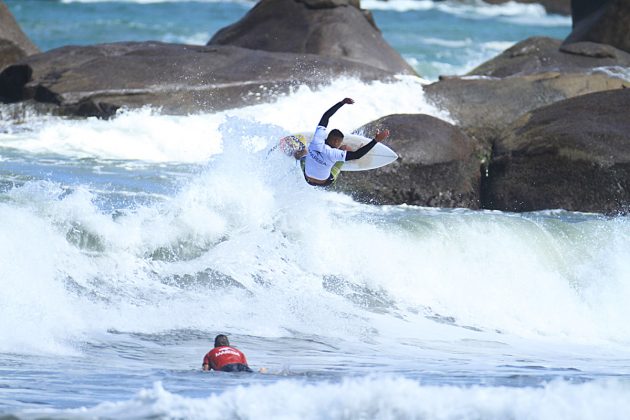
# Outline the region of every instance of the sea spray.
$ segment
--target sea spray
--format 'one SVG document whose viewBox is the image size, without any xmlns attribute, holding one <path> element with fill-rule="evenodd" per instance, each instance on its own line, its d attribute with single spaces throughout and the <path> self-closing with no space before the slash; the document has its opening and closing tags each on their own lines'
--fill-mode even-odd
<svg viewBox="0 0 630 420">
<path fill-rule="evenodd" d="M 262 105 L 223 115 L 168 117 L 146 111 L 124 113 L 112 122 L 59 120 L 56 127 L 46 125 L 21 141 L 32 146 L 59 130 L 71 140 L 93 126 L 122 133 L 128 139 L 156 136 L 156 146 L 168 151 L 159 159 L 181 159 L 182 151 L 158 136 L 189 128 L 184 122 L 191 122 L 195 132 L 210 121 L 217 128 L 207 130 L 207 164 L 197 164 L 170 195 L 154 195 L 150 201 L 109 198 L 105 207 L 101 190 L 87 185 L 66 185 L 50 181 L 30 181 L 9 189 L 2 197 L 8 232 L 20 233 L 19 241 L 7 234 L 3 240 L 4 281 L 13 288 L 17 283 L 29 290 L 46 290 L 51 299 L 39 299 L 37 294 L 16 292 L 22 310 L 4 309 L 9 326 L 23 323 L 24 339 L 4 342 L 5 349 L 25 351 L 24 340 L 36 349 L 39 331 L 44 325 L 54 344 L 71 343 L 83 335 L 111 330 L 150 332 L 181 328 L 216 329 L 228 321 L 236 333 L 261 334 L 259 318 L 266 319 L 264 331 L 272 336 L 288 331 L 375 341 L 411 337 L 425 337 L 432 321 L 452 326 L 456 337 L 462 328 L 533 338 L 557 337 L 576 342 L 600 340 L 626 344 L 630 338 L 625 301 L 629 296 L 628 219 L 557 213 L 517 215 L 495 212 L 426 209 L 407 206 L 377 207 L 355 203 L 349 197 L 306 186 L 297 162 L 273 151 L 276 139 L 288 129 L 275 120 L 273 105 Z M 297 101 L 283 97 L 276 105 L 294 119 L 310 120 L 313 115 L 287 108 Z M 101 171 L 108 172 L 108 156 L 124 150 L 123 142 L 107 151 L 100 150 Z M 315 99 L 314 93 L 306 89 L 295 94 L 303 100 Z M 23 260 L 10 255 L 35 253 L 46 256 Z M 108 138 L 96 136 L 84 139 L 90 141 L 105 146 Z M 41 314 L 33 323 L 25 322 L 31 312 Z M 345 129 L 353 119 L 346 117 L 338 125 Z M 404 331 L 401 321 L 416 326 Z M 219 292 L 221 301 L 211 300 Z"/>
<path fill-rule="evenodd" d="M 36 115 L 30 107 L 0 105 L 0 400 L 0 415 L 24 418 L 163 417 L 211 418 L 218 413 L 222 417 L 355 418 L 424 416 L 434 418 L 619 418 L 627 414 L 628 338 L 628 218 L 551 211 L 527 214 L 357 204 L 348 196 L 306 186 L 296 162 L 270 150 L 279 137 L 291 132 L 313 130 L 322 112 L 347 95 L 358 102 L 336 114 L 330 125 L 349 133 L 365 123 L 393 113 L 426 113 L 450 121 L 448 116 L 424 100 L 421 79 L 408 78 L 387 84 L 344 79 L 322 88 L 300 87 L 271 103 L 206 115 L 169 116 L 156 109 L 125 110 L 109 121 Z M 449 1 L 365 2 L 384 36 L 426 79 L 437 80 L 439 74 L 461 75 L 519 41 L 531 36 L 567 37 L 571 19 L 544 13 L 539 5 Z M 149 40 L 205 44 L 215 31 L 240 19 L 254 2 L 150 0 L 33 2 L 4 0 L 24 30 L 43 51 L 66 45 Z M 271 375 L 234 375 L 200 371 L 201 361 L 217 333 L 226 333 L 254 367 L 269 367 Z M 623 68 L 598 69 L 625 78 Z M 409 6 L 420 10 L 394 11 Z"/>
<path fill-rule="evenodd" d="M 22 311 L 2 308 L 10 325 L 18 325 L 33 312 L 40 314 L 29 333 L 34 348 L 43 325 L 60 344 L 92 331 L 115 330 L 149 332 L 181 328 L 213 329 L 229 323 L 237 333 L 260 334 L 259 318 L 265 319 L 265 330 L 272 335 L 287 331 L 373 341 L 396 339 L 401 321 L 414 326 L 403 333 L 405 337 L 426 337 L 427 325 L 435 321 L 452 325 L 455 336 L 460 327 L 527 338 L 561 337 L 565 341 L 585 343 L 595 340 L 624 344 L 630 339 L 627 320 L 630 226 L 626 218 L 607 219 L 589 215 L 565 217 L 561 214 L 514 215 L 497 212 L 449 211 L 402 206 L 380 207 L 359 204 L 342 195 L 306 186 L 294 161 L 279 154 L 270 156 L 261 133 L 275 133 L 276 127 L 228 118 L 220 132 L 235 137 L 173 196 L 145 205 L 118 208 L 112 212 L 97 207 L 96 195 L 88 187 L 66 188 L 51 182 L 29 182 L 6 193 L 3 198 L 8 232 L 20 233 L 19 240 L 9 234 L 3 238 L 5 287 L 21 284 L 27 290 L 46 290 L 52 300 L 40 299 L 38 294 L 17 291 Z M 20 259 L 10 255 L 35 253 L 43 257 Z"/>
<path fill-rule="evenodd" d="M 349 132 L 384 115 L 399 113 L 424 113 L 450 121 L 449 115 L 424 99 L 423 80 L 415 77 L 404 77 L 393 83 L 376 82 L 367 84 L 354 79 L 339 79 L 318 91 L 301 85 L 290 95 L 280 97 L 273 103 L 263 104 L 211 114 L 180 116 L 161 115 L 160 110 L 147 108 L 133 111 L 124 110 L 110 122 L 91 118 L 84 120 L 74 120 L 59 118 L 34 119 L 30 129 L 8 134 L 0 133 L 0 138 L 6 147 L 32 154 L 51 154 L 77 158 L 94 158 L 100 160 L 127 160 L 131 161 L 197 163 L 204 162 L 221 151 L 223 136 L 220 127 L 230 116 L 282 129 L 268 131 L 265 139 L 270 145 L 281 136 L 294 132 L 314 129 L 322 114 L 333 104 L 346 97 L 353 97 L 358 103 L 346 107 L 335 115 L 330 124 Z M 246 135 L 252 137 L 263 134 L 252 131 Z M 240 141 L 231 137 L 228 141 Z"/>
</svg>

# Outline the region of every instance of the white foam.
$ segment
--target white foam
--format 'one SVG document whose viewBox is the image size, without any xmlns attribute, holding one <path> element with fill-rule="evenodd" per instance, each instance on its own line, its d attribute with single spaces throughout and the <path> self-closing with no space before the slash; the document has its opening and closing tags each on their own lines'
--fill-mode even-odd
<svg viewBox="0 0 630 420">
<path fill-rule="evenodd" d="M 213 34 L 210 32 L 197 32 L 191 35 L 168 34 L 161 36 L 161 41 L 169 43 L 180 43 L 192 45 L 206 45 L 209 39 L 211 39 Z"/>
<path fill-rule="evenodd" d="M 509 16 L 502 19 L 508 22 L 520 25 L 529 26 L 552 27 L 566 27 L 570 28 L 572 24 L 572 20 L 570 16 L 552 15 L 538 16 L 534 13 L 527 15 L 519 15 Z"/>
<path fill-rule="evenodd" d="M 472 39 L 468 38 L 461 40 L 455 40 L 445 39 L 430 37 L 420 38 L 420 42 L 427 45 L 435 45 L 450 48 L 461 48 L 473 45 Z"/>
<path fill-rule="evenodd" d="M 509 41 L 489 41 L 491 42 L 486 42 L 482 43 L 482 47 L 485 49 L 494 51 L 501 52 L 508 49 L 514 45 L 515 45 L 515 42 Z"/>
<path fill-rule="evenodd" d="M 467 19 L 486 19 L 490 18 L 502 20 L 521 25 L 540 26 L 571 26 L 571 17 L 548 14 L 542 5 L 536 4 L 511 1 L 500 4 L 488 4 L 481 0 L 465 1 L 452 0 L 448 1 L 414 0 L 365 0 L 361 2 L 363 8 L 374 10 L 386 10 L 400 12 L 436 10 L 441 12 L 463 17 Z"/>
<path fill-rule="evenodd" d="M 3 320 L 1 351 L 23 353 L 69 353 L 74 341 L 82 341 L 82 336 L 111 330 L 153 332 L 179 328 L 222 329 L 226 324 L 233 325 L 232 331 L 251 334 L 280 335 L 287 329 L 319 334 L 334 330 L 338 335 L 353 334 L 362 329 L 367 320 L 347 321 L 345 328 L 339 321 L 341 312 L 351 309 L 347 303 L 326 299 L 319 279 L 299 268 L 300 256 L 290 249 L 286 235 L 296 235 L 293 214 L 301 210 L 293 208 L 316 198 L 317 192 L 308 190 L 294 171 L 294 181 L 276 192 L 260 181 L 273 175 L 285 177 L 292 168 L 283 159 L 280 167 L 261 167 L 259 160 L 244 157 L 248 146 L 238 146 L 236 141 L 223 152 L 224 159 L 213 164 L 213 169 L 199 178 L 170 201 L 125 212 L 115 219 L 99 211 L 93 203 L 94 196 L 86 190 L 67 191 L 50 182 L 31 182 L 9 192 L 7 205 L 1 206 L 3 235 L 0 241 L 0 277 L 6 300 L 0 308 L 0 316 Z M 253 297 L 241 289 L 222 291 L 222 300 L 217 301 L 211 285 L 187 288 L 159 282 L 174 275 L 193 275 L 208 268 L 229 275 L 253 292 Z M 150 256 L 161 249 L 182 254 L 184 261 L 169 263 Z M 255 284 L 256 275 L 274 283 L 272 288 Z M 309 194 L 296 203 L 296 184 Z M 313 207 L 318 214 L 325 210 L 314 200 Z M 243 127 L 243 121 L 236 121 L 232 127 L 236 130 Z M 200 250 L 198 257 L 185 257 Z M 272 276 L 278 269 L 283 275 Z"/>
<path fill-rule="evenodd" d="M 132 112 L 123 112 L 111 122 L 92 118 L 81 120 L 71 120 L 60 118 L 48 118 L 33 121 L 31 130 L 15 132 L 2 137 L 5 146 L 31 153 L 63 155 L 78 158 L 92 158 L 130 160 L 141 160 L 149 162 L 161 162 L 168 161 L 191 162 L 204 160 L 220 151 L 220 140 L 213 140 L 212 135 L 219 123 L 221 118 L 211 116 L 205 117 L 199 116 L 181 117 L 163 116 L 149 109 L 145 109 Z"/>
<path fill-rule="evenodd" d="M 481 16 L 489 17 L 526 16 L 531 17 L 544 18 L 547 14 L 543 6 L 539 4 L 531 3 L 522 3 L 515 1 L 511 1 L 499 4 L 488 4 L 482 1 L 476 1 L 474 2 L 468 2 L 460 3 L 462 7 L 452 10 L 456 10 L 455 14 L 461 14 L 469 12 L 472 12 Z M 451 5 L 447 5 L 447 7 L 454 7 Z"/>
<path fill-rule="evenodd" d="M 31 352 L 55 352 L 84 335 L 110 330 L 152 332 L 181 328 L 220 329 L 228 322 L 234 333 L 276 336 L 288 330 L 355 341 L 366 340 L 366 330 L 371 340 L 387 342 L 407 337 L 453 340 L 471 331 L 445 326 L 438 330 L 422 314 L 438 314 L 464 326 L 554 343 L 629 344 L 630 259 L 627 254 L 630 225 L 628 219 L 595 219 L 574 223 L 497 213 L 445 212 L 403 206 L 376 208 L 357 204 L 345 196 L 313 189 L 304 184 L 299 169 L 279 153 L 270 155 L 239 132 L 267 135 L 278 129 L 232 117 L 220 129 L 234 137 L 201 175 L 194 176 L 180 192 L 155 204 L 121 210 L 116 217 L 97 209 L 94 194 L 83 187 L 71 192 L 51 182 L 29 182 L 8 192 L 1 207 L 0 270 L 6 301 L 0 308 L 5 333 L 0 347 L 6 351 Z M 323 277 L 334 276 L 346 284 L 380 293 L 399 310 L 377 314 L 323 288 Z M 248 290 L 227 289 L 219 302 L 211 298 L 217 293 L 208 286 L 180 286 L 162 280 L 204 271 L 209 268 L 232 278 Z M 48 337 L 51 346 L 41 346 L 41 337 Z M 152 256 L 176 254 L 173 260 Z M 7 334 L 19 326 L 20 335 Z"/>
<path fill-rule="evenodd" d="M 288 330 L 361 342 L 367 339 L 385 343 L 405 338 L 456 339 L 471 331 L 447 326 L 437 330 L 424 314 L 444 316 L 457 325 L 472 326 L 491 334 L 557 342 L 627 346 L 630 342 L 630 280 L 630 222 L 628 218 L 602 219 L 591 217 L 577 223 L 554 215 L 522 216 L 493 212 L 439 211 L 406 206 L 374 207 L 354 203 L 349 197 L 308 187 L 294 161 L 267 151 L 283 133 L 301 130 L 317 121 L 322 112 L 346 95 L 358 102 L 337 112 L 331 123 L 345 131 L 391 112 L 438 112 L 422 101 L 422 83 L 411 77 L 393 86 L 379 83 L 366 85 L 349 79 L 318 91 L 303 87 L 276 102 L 216 114 L 182 117 L 160 116 L 144 110 L 122 115 L 112 121 L 52 119 L 30 131 L 2 135 L 3 143 L 32 152 L 39 150 L 85 156 L 191 161 L 208 160 L 203 172 L 191 175 L 179 191 L 148 205 L 123 206 L 112 213 L 98 209 L 98 195 L 87 185 L 73 189 L 48 181 L 31 181 L 1 194 L 0 280 L 8 291 L 0 311 L 7 332 L 20 326 L 20 335 L 2 334 L 1 348 L 6 351 L 62 352 L 81 336 L 109 330 L 152 332 L 179 328 L 218 329 L 230 324 L 234 333 L 277 336 Z M 185 286 L 169 280 L 176 276 L 193 276 L 208 269 L 229 277 L 246 289 L 227 289 L 218 303 L 210 284 Z M 323 277 L 340 278 L 341 286 L 383 294 L 385 309 L 379 314 L 323 286 Z M 47 337 L 50 346 L 41 346 L 41 336 Z"/>
<path fill-rule="evenodd" d="M 602 73 L 608 75 L 606 76 L 617 78 L 630 82 L 630 67 L 614 66 L 605 66 L 603 67 L 598 67 L 593 69 L 591 73 Z"/>
<path fill-rule="evenodd" d="M 464 80 L 496 80 L 500 78 L 495 77 L 480 75 L 468 75 L 466 76 L 461 76 L 461 79 Z"/>
<path fill-rule="evenodd" d="M 207 161 L 210 157 L 221 152 L 223 138 L 219 126 L 231 116 L 280 127 L 279 134 L 312 129 L 325 110 L 345 96 L 354 97 L 356 105 L 348 106 L 334 116 L 333 124 L 345 131 L 349 132 L 362 125 L 385 115 L 397 113 L 426 113 L 450 122 L 449 115 L 424 101 L 423 80 L 415 77 L 401 77 L 399 81 L 390 84 L 382 82 L 364 83 L 354 79 L 342 78 L 321 89 L 312 89 L 302 85 L 291 94 L 280 97 L 273 103 L 268 103 L 206 115 L 174 116 L 160 115 L 159 111 L 147 109 L 120 113 L 114 120 L 105 121 L 92 118 L 84 120 L 71 120 L 59 118 L 29 119 L 31 129 L 18 131 L 10 129 L 0 135 L 3 146 L 30 153 L 63 155 L 68 157 L 125 160 L 138 160 L 148 162 L 177 162 L 194 163 Z"/>
<path fill-rule="evenodd" d="M 83 319 L 73 308 L 74 301 L 64 288 L 64 275 L 69 275 L 75 272 L 76 266 L 75 258 L 80 257 L 80 252 L 69 245 L 63 236 L 56 234 L 50 222 L 40 217 L 32 210 L 23 210 L 0 203 L 0 229 L 2 236 L 0 243 L 0 317 L 0 352 L 45 353 L 73 354 L 74 350 L 66 343 L 81 332 L 85 326 Z M 58 265 L 64 265 L 63 274 L 58 271 Z M 23 196 L 29 194 L 22 189 Z"/>
<path fill-rule="evenodd" d="M 435 6 L 433 0 L 390 0 L 386 1 L 380 0 L 364 0 L 360 2 L 362 8 L 372 10 L 389 10 L 399 12 L 405 12 L 415 10 L 432 10 Z"/>
<path fill-rule="evenodd" d="M 558 380 L 537 388 L 517 388 L 486 386 L 459 387 L 455 386 L 427 386 L 408 379 L 377 376 L 365 378 L 346 379 L 339 383 L 314 383 L 284 380 L 268 385 L 238 386 L 230 390 L 204 398 L 189 398 L 170 393 L 159 382 L 151 389 L 141 391 L 130 401 L 103 403 L 91 408 L 62 410 L 44 409 L 25 410 L 19 413 L 19 418 L 33 418 L 44 416 L 48 418 L 176 418 L 199 419 L 332 419 L 365 418 L 381 419 L 418 418 L 467 420 L 472 419 L 536 419 L 545 420 L 568 419 L 582 420 L 603 419 L 625 419 L 630 409 L 630 388 L 627 382 L 610 380 L 576 384 Z"/>
</svg>

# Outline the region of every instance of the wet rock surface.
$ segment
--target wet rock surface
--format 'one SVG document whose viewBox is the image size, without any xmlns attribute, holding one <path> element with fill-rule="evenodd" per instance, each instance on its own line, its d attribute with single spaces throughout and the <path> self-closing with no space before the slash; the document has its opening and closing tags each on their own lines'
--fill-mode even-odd
<svg viewBox="0 0 630 420">
<path fill-rule="evenodd" d="M 422 114 L 396 114 L 381 118 L 362 127 L 358 131 L 369 137 L 373 136 L 378 128 L 387 128 L 392 132 L 391 136 L 385 143 L 398 153 L 399 158 L 396 162 L 379 169 L 363 172 L 344 172 L 336 185 L 338 189 L 348 192 L 359 200 L 384 204 L 394 204 L 405 203 L 423 206 L 479 208 L 479 196 L 480 158 L 476 153 L 478 149 L 474 141 L 459 129 L 451 124 L 431 116 Z"/>
</svg>

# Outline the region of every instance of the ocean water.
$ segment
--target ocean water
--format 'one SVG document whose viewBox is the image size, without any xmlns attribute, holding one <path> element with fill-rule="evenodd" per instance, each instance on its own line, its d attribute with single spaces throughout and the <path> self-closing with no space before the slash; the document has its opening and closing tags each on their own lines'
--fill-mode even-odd
<svg viewBox="0 0 630 420">
<path fill-rule="evenodd" d="M 211 114 L 169 116 L 151 108 L 121 112 L 114 120 L 70 119 L 29 114 L 13 117 L 11 106 L 1 105 L 0 146 L 0 418 L 49 419 L 119 418 L 386 419 L 626 419 L 630 408 L 630 218 L 566 212 L 558 208 L 529 214 L 359 204 L 346 195 L 307 187 L 294 163 L 268 150 L 286 133 L 311 129 L 325 109 L 347 95 L 357 100 L 334 115 L 331 124 L 347 131 L 391 113 L 426 113 L 450 121 L 450 116 L 424 99 L 421 79 L 407 77 L 389 85 L 341 78 L 316 91 L 303 86 L 275 102 Z M 386 39 L 430 81 L 440 74 L 462 74 L 521 39 L 534 35 L 564 37 L 570 30 L 569 18 L 546 14 L 539 5 L 490 6 L 475 2 L 366 1 Z M 71 44 L 153 39 L 204 44 L 216 30 L 240 18 L 254 3 L 210 1 L 71 1 L 5 0 L 25 31 L 42 50 Z M 245 352 L 253 369 L 268 367 L 269 374 L 231 374 L 200 371 L 202 359 L 217 333 L 228 333 L 233 344 Z M 629 69 L 613 69 L 616 74 L 627 75 Z"/>
</svg>

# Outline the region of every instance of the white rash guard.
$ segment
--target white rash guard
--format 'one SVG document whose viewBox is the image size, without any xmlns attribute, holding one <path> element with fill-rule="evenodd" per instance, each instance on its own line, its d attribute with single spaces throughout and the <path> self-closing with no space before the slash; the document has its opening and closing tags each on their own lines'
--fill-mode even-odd
<svg viewBox="0 0 630 420">
<path fill-rule="evenodd" d="M 305 160 L 305 173 L 308 177 L 323 181 L 328 179 L 331 174 L 331 167 L 337 162 L 346 160 L 346 151 L 333 148 L 324 143 L 327 137 L 326 127 L 319 125 L 315 132 L 312 140 L 308 147 L 308 153 Z"/>
</svg>

